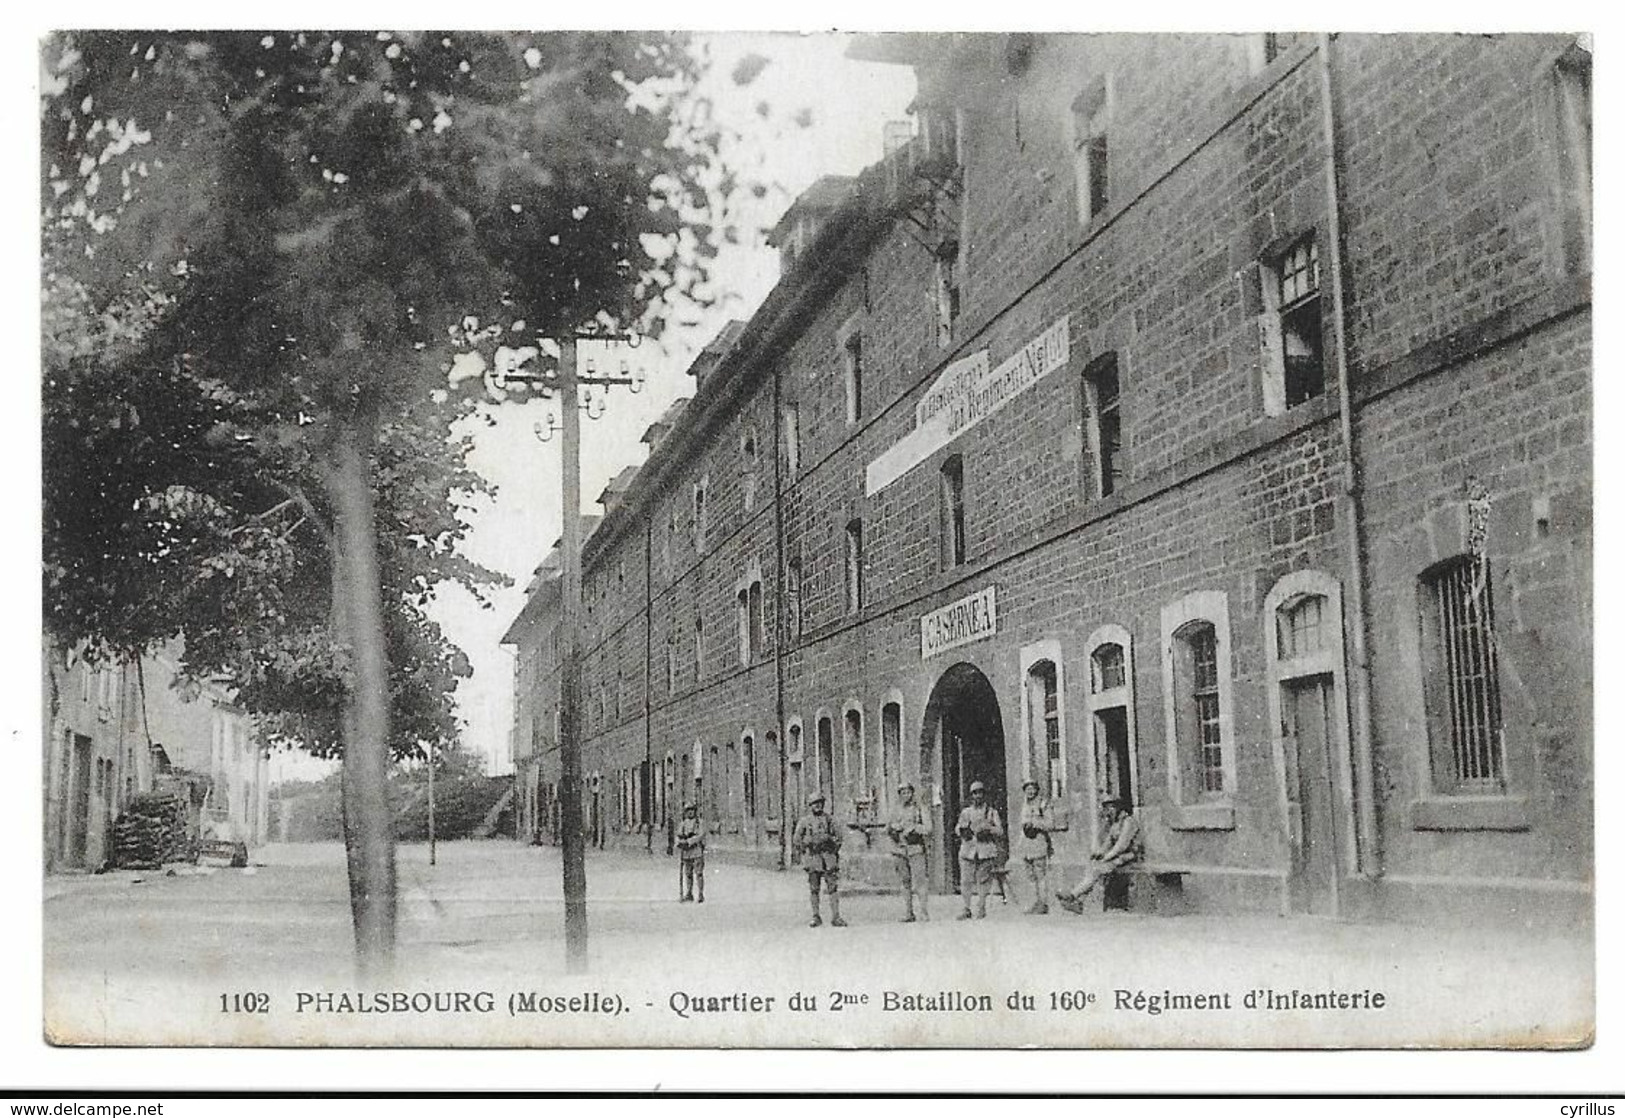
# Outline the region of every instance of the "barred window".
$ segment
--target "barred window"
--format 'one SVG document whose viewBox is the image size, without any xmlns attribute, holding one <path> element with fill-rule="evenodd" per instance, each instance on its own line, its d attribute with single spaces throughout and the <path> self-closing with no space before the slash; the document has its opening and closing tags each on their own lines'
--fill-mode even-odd
<svg viewBox="0 0 1625 1118">
<path fill-rule="evenodd" d="M 1505 785 L 1504 742 L 1490 568 L 1481 556 L 1463 556 L 1438 565 L 1424 576 L 1424 625 L 1427 635 L 1429 668 L 1426 690 L 1435 783 L 1441 790 L 1463 792 L 1501 791 Z"/>
</svg>

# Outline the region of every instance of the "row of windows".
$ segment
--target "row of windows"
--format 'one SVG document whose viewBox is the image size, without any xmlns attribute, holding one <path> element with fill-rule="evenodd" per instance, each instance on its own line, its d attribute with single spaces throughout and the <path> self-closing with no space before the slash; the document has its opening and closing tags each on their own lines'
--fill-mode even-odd
<svg viewBox="0 0 1625 1118">
<path fill-rule="evenodd" d="M 1506 791 L 1507 774 L 1493 600 L 1488 563 L 1469 554 L 1442 563 L 1422 574 L 1418 597 L 1425 672 L 1424 689 L 1434 793 L 1493 794 Z M 1235 718 L 1231 705 L 1228 607 L 1221 592 L 1191 595 L 1165 610 L 1163 654 L 1173 796 L 1176 803 L 1226 802 L 1236 793 Z M 839 714 L 819 712 L 806 743 L 802 721 L 794 718 L 786 728 L 787 779 L 802 795 L 815 789 L 859 818 L 884 815 L 900 780 L 911 777 L 903 755 L 903 711 L 900 698 L 888 698 L 880 707 L 880 740 L 870 741 L 862 705 L 850 702 Z M 1085 709 L 1098 793 L 1140 801 L 1133 729 L 1135 702 L 1128 630 L 1107 625 L 1089 641 Z M 1275 684 L 1287 689 L 1301 677 L 1341 689 L 1341 634 L 1333 580 L 1310 573 L 1289 577 L 1289 592 L 1276 591 L 1269 643 Z M 1049 641 L 1023 660 L 1023 770 L 1057 800 L 1069 792 L 1060 648 Z M 691 771 L 714 774 L 714 782 L 701 781 L 705 813 L 714 820 L 737 820 L 778 815 L 777 739 L 769 732 L 766 752 L 758 754 L 753 733 L 722 745 L 696 746 L 704 761 Z M 684 756 L 681 773 L 670 759 L 656 771 L 656 787 L 688 786 L 690 766 Z M 1297 732 L 1293 712 L 1282 703 L 1280 734 L 1290 742 Z"/>
</svg>

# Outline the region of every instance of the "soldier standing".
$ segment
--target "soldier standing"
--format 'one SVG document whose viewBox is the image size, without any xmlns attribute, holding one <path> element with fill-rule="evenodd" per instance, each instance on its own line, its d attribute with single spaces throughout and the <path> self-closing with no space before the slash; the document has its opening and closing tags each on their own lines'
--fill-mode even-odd
<svg viewBox="0 0 1625 1118">
<path fill-rule="evenodd" d="M 985 918 L 987 892 L 993 875 L 992 871 L 1000 856 L 1000 840 L 1005 834 L 998 811 L 986 802 L 986 786 L 979 779 L 969 785 L 970 804 L 961 811 L 956 828 L 960 843 L 959 854 L 961 881 L 962 911 L 957 919 L 970 919 L 973 915 L 971 901 L 973 894 L 976 900 L 975 918 Z"/>
<path fill-rule="evenodd" d="M 693 803 L 685 803 L 683 810 L 683 820 L 677 832 L 676 841 L 680 854 L 680 902 L 704 901 L 705 831 L 697 816 L 697 806 Z"/>
<path fill-rule="evenodd" d="M 845 927 L 839 908 L 839 862 L 841 838 L 833 819 L 824 814 L 825 799 L 822 794 L 815 793 L 808 798 L 810 813 L 798 822 L 794 836 L 794 845 L 801 855 L 809 886 L 811 912 L 810 927 L 818 927 L 823 923 L 820 911 L 820 886 L 829 895 L 833 927 Z"/>
<path fill-rule="evenodd" d="M 904 915 L 901 922 L 914 922 L 916 918 L 915 902 L 918 898 L 918 920 L 928 921 L 927 844 L 931 829 L 929 821 L 916 797 L 914 785 L 905 782 L 898 787 L 900 801 L 887 825 L 887 831 L 894 844 L 893 854 L 897 867 L 904 900 Z"/>
<path fill-rule="evenodd" d="M 1050 803 L 1040 796 L 1041 786 L 1036 780 L 1028 779 L 1023 784 L 1025 796 L 1019 820 L 1021 833 L 1016 845 L 1016 852 L 1025 864 L 1028 876 L 1035 890 L 1035 901 L 1025 912 L 1029 914 L 1048 914 L 1047 870 L 1049 860 L 1053 853 L 1051 833 L 1055 828 Z"/>
</svg>

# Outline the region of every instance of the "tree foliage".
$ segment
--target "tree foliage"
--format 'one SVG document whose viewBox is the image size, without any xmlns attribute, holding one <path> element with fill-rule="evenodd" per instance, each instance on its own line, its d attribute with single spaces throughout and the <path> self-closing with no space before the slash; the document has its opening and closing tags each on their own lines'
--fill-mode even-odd
<svg viewBox="0 0 1625 1118">
<path fill-rule="evenodd" d="M 334 427 L 373 410 L 380 569 L 386 599 L 395 751 L 452 738 L 451 688 L 468 666 L 422 609 L 448 578 L 478 590 L 494 577 L 457 554 L 470 502 L 485 486 L 464 464 L 468 443 L 446 438 L 468 403 L 430 398 L 444 371 L 451 327 L 472 315 L 533 331 L 608 318 L 655 334 L 700 279 L 710 246 L 682 235 L 682 217 L 710 206 L 714 127 L 679 115 L 695 70 L 680 38 L 592 33 L 548 35 L 237 33 L 201 35 L 122 32 L 66 35 L 45 48 L 53 84 L 44 106 L 46 622 L 57 637 L 126 654 L 183 637 L 187 670 L 232 677 L 245 703 L 321 753 L 337 753 L 348 656 L 332 625 L 331 522 L 319 475 Z"/>
</svg>

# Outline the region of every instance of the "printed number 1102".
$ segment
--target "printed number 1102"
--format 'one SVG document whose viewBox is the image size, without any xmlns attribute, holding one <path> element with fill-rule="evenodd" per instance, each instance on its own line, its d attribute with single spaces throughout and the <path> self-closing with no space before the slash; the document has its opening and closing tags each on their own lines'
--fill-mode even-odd
<svg viewBox="0 0 1625 1118">
<path fill-rule="evenodd" d="M 270 994 L 259 992 L 245 992 L 243 993 L 220 994 L 220 1012 L 225 1013 L 268 1013 L 270 1004 Z"/>
</svg>

